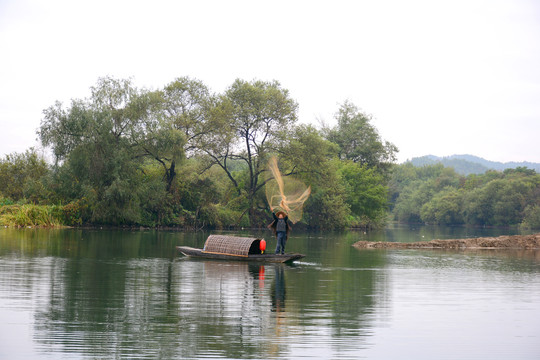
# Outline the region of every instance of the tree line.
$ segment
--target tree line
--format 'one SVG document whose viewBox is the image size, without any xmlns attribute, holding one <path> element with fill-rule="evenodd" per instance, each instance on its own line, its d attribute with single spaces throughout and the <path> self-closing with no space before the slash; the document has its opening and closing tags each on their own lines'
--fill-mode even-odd
<svg viewBox="0 0 540 360">
<path fill-rule="evenodd" d="M 178 78 L 157 91 L 135 87 L 131 80 L 103 77 L 91 88 L 89 98 L 72 100 L 67 106 L 57 102 L 45 110 L 37 134 L 43 146 L 52 152 L 55 161 L 48 163 L 33 149 L 0 158 L 0 223 L 4 225 L 96 225 L 203 228 L 263 227 L 271 218 L 264 192 L 268 159 L 276 155 L 283 176 L 292 176 L 311 186 L 312 194 L 305 205 L 301 226 L 308 228 L 332 229 L 382 226 L 388 221 L 450 225 L 508 226 L 517 224 L 540 229 L 540 176 L 533 170 L 521 167 L 464 176 L 441 164 L 414 166 L 410 163 L 395 165 L 396 145 L 382 139 L 371 122 L 372 117 L 347 100 L 337 108 L 334 126 L 323 125 L 319 128 L 299 123 L 297 118 L 298 104 L 277 81 L 246 81 L 238 79 L 222 93 L 214 93 L 201 81 L 187 77 Z"/>
<path fill-rule="evenodd" d="M 51 150 L 55 160 L 49 165 L 34 149 L 8 155 L 0 160 L 0 221 L 6 224 L 22 226 L 33 224 L 164 226 L 198 228 L 259 227 L 267 224 L 270 213 L 264 194 L 268 158 L 277 156 L 282 174 L 300 179 L 312 188 L 312 195 L 305 205 L 303 227 L 328 229 L 355 226 L 376 226 L 385 223 L 388 212 L 388 186 L 397 149 L 392 143 L 383 140 L 371 122 L 372 118 L 348 101 L 340 105 L 335 115 L 336 125 L 317 127 L 297 123 L 298 104 L 277 81 L 246 81 L 238 79 L 222 93 L 214 93 L 201 81 L 187 77 L 179 78 L 157 90 L 137 88 L 130 79 L 103 77 L 91 88 L 89 98 L 72 100 L 67 106 L 57 102 L 45 110 L 37 134 L 43 146 Z"/>
<path fill-rule="evenodd" d="M 391 213 L 393 219 L 400 222 L 451 225 L 502 226 L 521 225 L 531 228 L 540 228 L 540 175 L 531 169 L 519 167 L 502 171 L 489 170 L 482 174 L 459 175 L 453 168 L 440 164 L 416 167 L 410 163 L 394 166 L 393 174 L 389 184 L 392 208 Z"/>
</svg>

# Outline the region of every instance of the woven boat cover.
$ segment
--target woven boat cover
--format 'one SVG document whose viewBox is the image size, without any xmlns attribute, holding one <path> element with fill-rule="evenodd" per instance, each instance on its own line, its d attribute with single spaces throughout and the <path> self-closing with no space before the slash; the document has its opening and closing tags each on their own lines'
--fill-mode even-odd
<svg viewBox="0 0 540 360">
<path fill-rule="evenodd" d="M 207 238 L 202 252 L 223 254 L 241 256 L 248 256 L 252 243 L 256 241 L 260 241 L 260 239 L 256 238 L 238 237 L 234 236 L 220 235 L 211 235 Z"/>
</svg>

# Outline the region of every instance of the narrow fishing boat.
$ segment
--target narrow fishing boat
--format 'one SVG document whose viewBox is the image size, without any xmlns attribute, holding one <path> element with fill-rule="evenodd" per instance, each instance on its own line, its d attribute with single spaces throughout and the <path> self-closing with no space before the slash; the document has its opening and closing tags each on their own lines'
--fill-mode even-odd
<svg viewBox="0 0 540 360">
<path fill-rule="evenodd" d="M 306 256 L 298 253 L 278 254 L 268 254 L 264 253 L 264 244 L 262 247 L 260 242 L 265 239 L 256 238 L 240 237 L 224 235 L 210 235 L 205 242 L 203 249 L 195 248 L 184 246 L 177 246 L 177 250 L 186 256 L 210 259 L 244 261 L 251 261 L 281 263 L 292 262 Z"/>
</svg>

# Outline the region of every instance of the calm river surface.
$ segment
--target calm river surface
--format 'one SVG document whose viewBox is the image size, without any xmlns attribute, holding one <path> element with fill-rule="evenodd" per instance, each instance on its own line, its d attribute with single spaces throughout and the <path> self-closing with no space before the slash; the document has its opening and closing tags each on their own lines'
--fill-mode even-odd
<svg viewBox="0 0 540 360">
<path fill-rule="evenodd" d="M 393 227 L 377 233 L 352 232 L 340 233 L 293 233 L 287 245 L 287 251 L 306 253 L 306 258 L 292 266 L 193 260 L 176 254 L 175 245 L 201 247 L 209 233 L 191 233 L 147 231 L 0 229 L 0 359 L 181 359 L 185 358 L 268 359 L 276 358 L 291 359 L 540 359 L 540 251 L 522 251 L 358 250 L 350 246 L 358 240 L 410 241 L 516 233 L 511 230 L 485 230 Z M 269 233 L 244 232 L 243 235 L 265 235 L 271 251 L 276 245 Z"/>
</svg>

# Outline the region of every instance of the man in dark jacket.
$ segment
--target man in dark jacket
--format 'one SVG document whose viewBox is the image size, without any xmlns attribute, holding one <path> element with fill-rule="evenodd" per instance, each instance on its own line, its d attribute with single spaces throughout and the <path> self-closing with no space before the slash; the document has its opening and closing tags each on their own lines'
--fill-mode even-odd
<svg viewBox="0 0 540 360">
<path fill-rule="evenodd" d="M 274 220 L 268 227 L 272 229 L 277 239 L 277 244 L 275 254 L 284 254 L 285 249 L 285 245 L 288 237 L 288 234 L 291 228 L 288 222 L 288 215 L 282 211 L 278 211 L 277 213 L 272 212 Z"/>
</svg>

